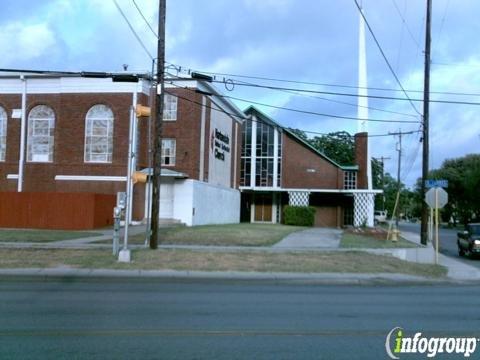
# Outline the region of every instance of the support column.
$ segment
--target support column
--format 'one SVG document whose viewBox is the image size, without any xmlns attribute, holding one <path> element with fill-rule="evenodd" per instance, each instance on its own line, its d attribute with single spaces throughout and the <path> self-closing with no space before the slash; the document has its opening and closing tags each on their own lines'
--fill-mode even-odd
<svg viewBox="0 0 480 360">
<path fill-rule="evenodd" d="M 373 227 L 374 223 L 374 199 L 375 193 L 354 193 L 354 226 L 357 227 L 364 226 Z"/>
<path fill-rule="evenodd" d="M 256 149 L 257 127 L 257 120 L 256 116 L 253 116 L 252 120 L 252 124 L 251 153 L 251 168 L 250 181 L 250 185 L 252 188 L 255 187 L 256 183 L 255 181 L 256 177 Z"/>
</svg>

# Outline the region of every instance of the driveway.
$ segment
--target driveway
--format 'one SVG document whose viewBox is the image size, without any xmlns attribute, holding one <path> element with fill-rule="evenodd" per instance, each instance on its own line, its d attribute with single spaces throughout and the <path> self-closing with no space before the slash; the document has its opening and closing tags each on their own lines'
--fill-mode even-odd
<svg viewBox="0 0 480 360">
<path fill-rule="evenodd" d="M 278 248 L 338 248 L 343 231 L 335 228 L 312 228 L 307 230 L 291 233 L 272 247 Z"/>
</svg>

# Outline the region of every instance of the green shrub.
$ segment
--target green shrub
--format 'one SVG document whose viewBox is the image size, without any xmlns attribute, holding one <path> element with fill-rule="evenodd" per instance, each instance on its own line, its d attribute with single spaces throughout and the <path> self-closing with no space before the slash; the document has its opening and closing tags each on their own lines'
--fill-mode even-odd
<svg viewBox="0 0 480 360">
<path fill-rule="evenodd" d="M 284 221 L 286 225 L 305 226 L 314 226 L 314 219 L 316 210 L 314 207 L 306 206 L 286 206 L 284 209 Z"/>
</svg>

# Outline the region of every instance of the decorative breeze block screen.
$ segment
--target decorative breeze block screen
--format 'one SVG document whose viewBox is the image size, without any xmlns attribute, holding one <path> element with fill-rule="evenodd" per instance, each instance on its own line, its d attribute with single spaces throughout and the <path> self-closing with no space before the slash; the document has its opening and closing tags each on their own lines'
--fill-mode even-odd
<svg viewBox="0 0 480 360">
<path fill-rule="evenodd" d="M 309 204 L 309 198 L 310 192 L 304 191 L 290 191 L 288 192 L 289 196 L 289 205 L 294 206 L 308 206 Z"/>
</svg>

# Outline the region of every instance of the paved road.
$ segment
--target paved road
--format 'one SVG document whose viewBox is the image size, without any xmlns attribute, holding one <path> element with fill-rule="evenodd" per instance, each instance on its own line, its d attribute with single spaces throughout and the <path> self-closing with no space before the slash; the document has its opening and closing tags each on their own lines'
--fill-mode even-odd
<svg viewBox="0 0 480 360">
<path fill-rule="evenodd" d="M 457 234 L 458 230 L 450 229 L 439 228 L 439 251 L 445 255 L 450 256 L 467 264 L 473 266 L 480 268 L 480 258 L 466 258 L 458 256 L 457 242 L 456 244 Z M 408 231 L 420 234 L 420 223 L 400 223 L 399 226 L 401 231 Z"/>
<path fill-rule="evenodd" d="M 350 286 L 331 286 L 236 282 L 170 282 L 163 280 L 136 281 L 130 280 L 104 281 L 63 279 L 64 281 L 33 282 L 27 281 L 0 281 L 0 359 L 245 359 L 385 359 L 385 336 L 395 326 L 403 326 L 406 335 L 418 331 L 430 336 L 437 334 L 456 336 L 466 335 L 480 337 L 480 316 L 471 310 L 479 306 L 480 287 L 425 286 L 411 287 Z"/>
</svg>

